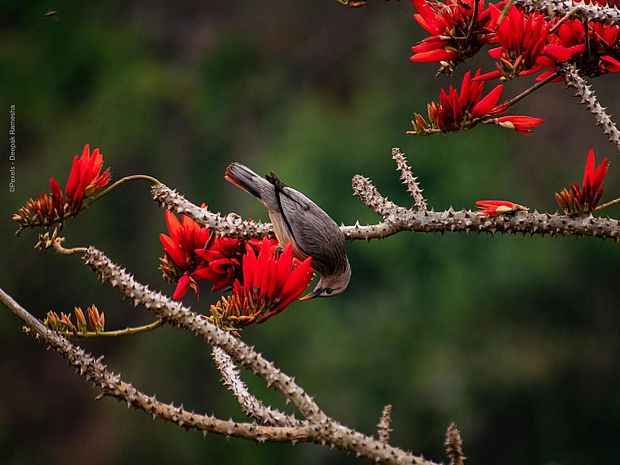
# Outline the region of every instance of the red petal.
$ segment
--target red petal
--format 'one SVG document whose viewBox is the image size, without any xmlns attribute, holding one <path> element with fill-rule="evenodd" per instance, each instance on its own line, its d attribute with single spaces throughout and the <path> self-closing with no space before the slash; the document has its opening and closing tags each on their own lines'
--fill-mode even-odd
<svg viewBox="0 0 620 465">
<path fill-rule="evenodd" d="M 185 296 L 189 290 L 190 286 L 190 277 L 184 274 L 179 280 L 173 295 L 173 300 L 179 300 Z"/>
<path fill-rule="evenodd" d="M 497 103 L 502 93 L 503 89 L 503 85 L 498 85 L 488 94 L 481 100 L 476 104 L 472 110 L 472 116 L 476 117 L 480 117 L 490 113 Z"/>
</svg>

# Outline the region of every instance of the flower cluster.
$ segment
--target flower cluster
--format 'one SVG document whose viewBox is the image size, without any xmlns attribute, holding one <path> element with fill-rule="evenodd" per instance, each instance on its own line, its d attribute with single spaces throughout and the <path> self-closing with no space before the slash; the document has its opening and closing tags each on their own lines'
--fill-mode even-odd
<svg viewBox="0 0 620 465">
<path fill-rule="evenodd" d="M 87 307 L 88 323 L 81 307 L 75 307 L 74 312 L 76 323 L 72 322 L 72 314 L 61 312 L 59 316 L 55 311 L 48 311 L 46 317 L 43 322 L 47 327 L 56 332 L 78 334 L 84 334 L 88 332 L 90 326 L 91 331 L 98 333 L 104 332 L 105 326 L 105 316 L 103 312 L 100 313 L 98 308 L 94 305 Z"/>
<path fill-rule="evenodd" d="M 211 307 L 211 320 L 216 324 L 221 327 L 237 333 L 239 329 L 250 324 L 264 322 L 269 318 L 285 309 L 290 303 L 299 298 L 308 285 L 312 278 L 311 257 L 307 258 L 302 262 L 294 258 L 291 243 L 287 244 L 280 254 L 278 246 L 265 237 L 261 243 L 258 255 L 250 244 L 246 245 L 246 253 L 243 259 L 241 278 L 235 279 L 232 294 L 223 298 Z"/>
<path fill-rule="evenodd" d="M 232 294 L 211 306 L 211 320 L 219 326 L 236 332 L 240 328 L 249 324 L 262 322 L 282 310 L 301 295 L 312 278 L 311 258 L 302 262 L 292 257 L 292 247 L 289 243 L 281 252 L 277 240 L 267 238 L 243 241 L 225 237 L 218 237 L 206 227 L 202 227 L 185 215 L 180 222 L 172 212 L 166 211 L 167 234 L 160 234 L 164 252 L 160 267 L 166 280 L 177 283 L 172 299 L 181 299 L 192 288 L 198 298 L 200 292 L 199 281 L 204 280 L 212 282 L 212 292 L 232 286 Z"/>
<path fill-rule="evenodd" d="M 414 19 L 431 35 L 412 47 L 413 54 L 410 59 L 414 62 L 441 62 L 444 66 L 444 70 L 450 73 L 457 64 L 476 54 L 482 46 L 495 41 L 495 36 L 492 25 L 491 11 L 485 7 L 484 0 L 447 0 L 445 3 L 437 0 L 411 0 L 418 13 L 414 15 Z"/>
<path fill-rule="evenodd" d="M 413 17 L 430 35 L 411 48 L 415 52 L 410 60 L 418 62 L 438 62 L 452 70 L 455 65 L 476 54 L 486 44 L 497 44 L 488 54 L 496 61 L 496 70 L 481 76 L 480 79 L 502 78 L 507 79 L 538 72 L 546 68 L 543 78 L 557 70 L 557 64 L 573 60 L 584 73 L 591 76 L 620 71 L 620 26 L 579 19 L 555 18 L 549 20 L 542 13 L 528 12 L 518 6 L 502 1 L 485 5 L 484 1 L 472 0 L 411 0 L 417 12 Z"/>
<path fill-rule="evenodd" d="M 466 73 L 460 93 L 451 86 L 447 91 L 442 89 L 438 102 L 428 104 L 428 122 L 418 113 L 414 113 L 412 135 L 424 135 L 468 129 L 480 122 L 490 123 L 529 135 L 535 126 L 542 123 L 542 119 L 525 116 L 495 116 L 505 113 L 509 107 L 536 89 L 536 85 L 527 91 L 502 105 L 496 105 L 503 88 L 498 86 L 484 98 L 480 87 L 475 87 L 474 82 L 495 79 L 509 80 L 521 76 L 537 74 L 536 81 L 562 81 L 560 64 L 575 63 L 581 74 L 593 76 L 620 71 L 620 26 L 566 16 L 549 18 L 540 12 L 526 10 L 503 0 L 485 4 L 484 0 L 411 0 L 415 9 L 414 20 L 430 34 L 411 48 L 414 53 L 410 60 L 417 62 L 437 62 L 441 64 L 440 72 L 452 72 L 455 66 L 473 56 L 485 46 L 490 45 L 489 55 L 495 60 L 495 69 L 484 73 L 476 72 L 475 76 Z"/>
<path fill-rule="evenodd" d="M 103 164 L 103 154 L 96 148 L 91 155 L 90 146 L 85 144 L 81 157 L 75 155 L 64 194 L 61 185 L 52 177 L 50 181 L 50 193 L 43 193 L 35 199 L 30 199 L 12 216 L 12 220 L 20 224 L 20 228 L 42 226 L 46 227 L 56 223 L 62 223 L 65 217 L 77 215 L 83 207 L 84 198 L 90 198 L 97 192 L 108 184 L 111 179 L 111 173 L 109 168 L 102 172 Z"/>
<path fill-rule="evenodd" d="M 277 240 L 268 238 L 243 241 L 227 237 L 218 237 L 206 227 L 202 227 L 188 216 L 184 216 L 180 222 L 172 212 L 166 211 L 167 234 L 160 234 L 164 252 L 160 267 L 165 279 L 177 284 L 172 298 L 179 301 L 192 288 L 198 298 L 200 294 L 199 280 L 212 282 L 211 292 L 232 286 L 232 294 L 211 307 L 212 318 L 218 325 L 229 328 L 236 328 L 263 321 L 279 312 L 300 296 L 312 278 L 310 259 L 301 262 L 293 257 L 291 245 L 287 245 L 281 253 Z"/>
<path fill-rule="evenodd" d="M 484 83 L 475 79 L 481 76 L 478 69 L 473 79 L 469 71 L 465 73 L 460 92 L 450 85 L 448 90 L 441 89 L 439 102 L 431 102 L 427 107 L 429 123 L 419 114 L 415 113 L 412 123 L 413 129 L 409 134 L 423 135 L 441 132 L 457 131 L 470 128 L 481 122 L 489 124 L 494 124 L 526 134 L 531 133 L 532 129 L 543 122 L 542 119 L 526 116 L 513 116 L 495 117 L 504 113 L 509 109 L 506 102 L 498 104 L 499 99 L 503 90 L 503 85 L 498 85 L 483 98 Z"/>
<path fill-rule="evenodd" d="M 598 205 L 603 192 L 603 181 L 609 167 L 609 161 L 606 157 L 597 168 L 595 165 L 595 156 L 594 151 L 590 149 L 586 163 L 582 184 L 570 183 L 568 188 L 564 188 L 559 192 L 554 195 L 559 206 L 566 214 L 571 215 L 586 213 L 591 213 Z"/>
</svg>

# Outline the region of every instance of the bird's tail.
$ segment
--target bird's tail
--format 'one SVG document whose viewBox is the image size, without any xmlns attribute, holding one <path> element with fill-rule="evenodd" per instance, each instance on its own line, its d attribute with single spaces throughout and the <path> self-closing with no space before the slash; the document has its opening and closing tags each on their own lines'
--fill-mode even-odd
<svg viewBox="0 0 620 465">
<path fill-rule="evenodd" d="M 255 196 L 260 200 L 266 201 L 267 193 L 274 188 L 266 179 L 260 176 L 244 165 L 237 162 L 234 162 L 227 167 L 225 171 L 225 179 L 240 188 Z"/>
</svg>

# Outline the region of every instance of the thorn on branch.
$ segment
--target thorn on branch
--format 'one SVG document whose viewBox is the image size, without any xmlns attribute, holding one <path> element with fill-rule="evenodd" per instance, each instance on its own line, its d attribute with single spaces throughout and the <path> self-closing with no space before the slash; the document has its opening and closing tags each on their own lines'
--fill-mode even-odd
<svg viewBox="0 0 620 465">
<path fill-rule="evenodd" d="M 397 169 L 402 172 L 400 178 L 407 187 L 407 190 L 412 197 L 418 210 L 425 211 L 428 209 L 427 202 L 422 193 L 423 191 L 418 182 L 418 178 L 413 176 L 411 168 L 408 164 L 406 158 L 399 148 L 392 148 L 392 159 L 396 161 Z"/>
<path fill-rule="evenodd" d="M 392 413 L 392 406 L 393 405 L 389 404 L 384 407 L 380 419 L 377 425 L 378 439 L 381 442 L 386 444 L 389 443 L 390 434 L 393 430 L 390 428 L 392 419 L 391 415 Z"/>
<path fill-rule="evenodd" d="M 450 461 L 448 465 L 463 465 L 466 458 L 463 453 L 462 446 L 463 443 L 460 432 L 455 423 L 453 421 L 448 427 L 446 432 L 445 445 L 446 454 Z"/>
<path fill-rule="evenodd" d="M 562 66 L 565 74 L 565 81 L 568 86 L 576 89 L 577 94 L 581 99 L 581 103 L 585 104 L 589 111 L 594 115 L 597 126 L 600 126 L 605 134 L 609 137 L 610 141 L 615 144 L 616 148 L 620 153 L 620 132 L 610 116 L 606 113 L 605 108 L 600 105 L 594 91 L 586 81 L 579 73 L 574 64 L 566 64 Z"/>
</svg>

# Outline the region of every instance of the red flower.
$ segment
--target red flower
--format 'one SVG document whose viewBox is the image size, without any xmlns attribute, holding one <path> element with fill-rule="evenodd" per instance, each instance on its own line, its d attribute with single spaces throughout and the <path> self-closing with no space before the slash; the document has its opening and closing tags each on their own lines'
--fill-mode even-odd
<svg viewBox="0 0 620 465">
<path fill-rule="evenodd" d="M 567 61 L 577 51 L 565 47 L 558 43 L 548 43 L 550 31 L 552 24 L 547 21 L 544 15 L 537 13 L 525 13 L 520 9 L 513 6 L 496 30 L 497 39 L 499 43 L 499 47 L 490 50 L 489 55 L 497 60 L 497 70 L 483 75 L 476 79 L 485 80 L 497 78 L 510 79 L 523 75 L 535 73 L 550 63 Z M 491 5 L 490 9 L 495 21 L 499 21 L 502 13 L 496 6 Z"/>
<path fill-rule="evenodd" d="M 509 213 L 517 211 L 526 211 L 530 210 L 526 207 L 509 201 L 497 200 L 482 200 L 474 202 L 480 210 L 479 213 L 482 217 L 492 217 L 498 215 Z"/>
<path fill-rule="evenodd" d="M 231 330 L 235 330 L 252 323 L 262 323 L 272 316 L 282 311 L 293 301 L 300 297 L 308 285 L 312 278 L 311 257 L 301 262 L 293 257 L 292 247 L 291 243 L 287 244 L 281 254 L 277 254 L 277 249 L 272 240 L 263 239 L 258 256 L 250 245 L 246 243 L 246 253 L 243 259 L 243 278 L 235 280 L 232 295 L 225 297 L 215 305 L 211 306 L 211 319 L 221 327 Z"/>
<path fill-rule="evenodd" d="M 109 168 L 102 173 L 101 172 L 103 165 L 103 156 L 97 147 L 93 152 L 91 156 L 90 151 L 90 147 L 87 143 L 84 147 L 81 158 L 76 155 L 73 160 L 73 162 L 66 188 L 66 196 L 72 212 L 75 214 L 81 209 L 84 198 L 89 197 L 102 188 L 111 180 L 111 173 Z"/>
<path fill-rule="evenodd" d="M 201 227 L 191 218 L 183 215 L 182 224 L 171 211 L 166 211 L 166 221 L 169 235 L 160 234 L 160 238 L 165 254 L 160 268 L 168 280 L 179 280 L 173 296 L 175 300 L 182 298 L 188 291 L 190 287 L 194 289 L 197 296 L 199 292 L 197 280 L 206 278 L 196 274 L 202 261 L 195 253 L 195 249 L 204 248 L 211 237 L 210 229 Z"/>
<path fill-rule="evenodd" d="M 555 194 L 556 201 L 566 214 L 570 215 L 582 213 L 590 213 L 596 208 L 602 195 L 604 186 L 603 181 L 609 167 L 609 163 L 608 158 L 605 158 L 598 167 L 595 167 L 595 155 L 593 149 L 590 149 L 588 155 L 583 178 L 582 185 L 580 186 L 574 183 L 570 183 L 570 189 L 564 188 L 559 192 Z"/>
<path fill-rule="evenodd" d="M 13 221 L 20 223 L 20 227 L 18 233 L 25 227 L 44 226 L 49 226 L 54 223 L 62 222 L 65 212 L 65 207 L 62 190 L 58 182 L 54 178 L 50 178 L 50 187 L 51 193 L 43 193 L 35 199 L 30 198 L 23 207 L 20 208 L 12 217 Z"/>
<path fill-rule="evenodd" d="M 511 129 L 526 135 L 530 135 L 533 133 L 533 129 L 544 122 L 544 120 L 539 118 L 527 116 L 504 116 L 506 117 L 494 118 L 483 121 L 487 124 L 495 124 L 504 128 Z"/>
<path fill-rule="evenodd" d="M 490 118 L 493 116 L 500 115 L 506 112 L 508 108 L 507 103 L 497 104 L 503 90 L 503 85 L 498 85 L 482 98 L 484 83 L 475 79 L 481 75 L 479 69 L 472 80 L 470 72 L 465 73 L 460 92 L 450 86 L 447 92 L 441 88 L 439 102 L 431 102 L 427 107 L 430 124 L 419 114 L 414 114 L 413 129 L 409 134 L 424 135 L 440 132 L 456 131 L 473 127 L 480 122 L 494 124 L 516 130 L 523 133 L 528 133 L 535 126 L 544 121 L 540 119 L 527 116 L 510 116 L 499 118 Z"/>
<path fill-rule="evenodd" d="M 448 0 L 444 3 L 437 0 L 411 0 L 418 13 L 413 17 L 431 35 L 412 48 L 414 54 L 410 59 L 415 62 L 448 62 L 447 68 L 451 71 L 454 65 L 476 54 L 483 45 L 492 41 L 494 37 L 493 32 L 490 27 L 491 15 L 489 10 L 485 9 L 484 0 Z"/>
</svg>

